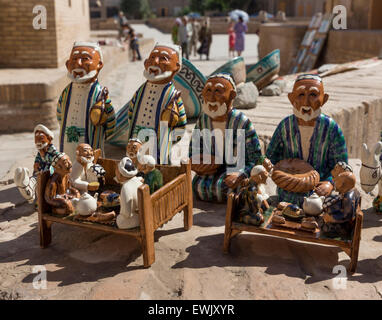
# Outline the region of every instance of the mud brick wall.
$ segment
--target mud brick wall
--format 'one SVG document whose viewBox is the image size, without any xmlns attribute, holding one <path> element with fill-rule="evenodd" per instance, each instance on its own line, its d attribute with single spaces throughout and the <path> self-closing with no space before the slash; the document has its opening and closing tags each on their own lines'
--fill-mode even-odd
<svg viewBox="0 0 382 320">
<path fill-rule="evenodd" d="M 0 0 L 0 39 L 1 43 L 0 58 L 0 68 L 53 68 L 60 67 L 68 55 L 68 51 L 73 42 L 79 39 L 88 40 L 90 35 L 89 8 L 88 0 L 11 0 Z M 33 26 L 33 19 L 37 16 L 33 12 L 33 8 L 37 5 L 42 5 L 46 7 L 47 13 L 47 29 L 34 30 Z"/>
</svg>

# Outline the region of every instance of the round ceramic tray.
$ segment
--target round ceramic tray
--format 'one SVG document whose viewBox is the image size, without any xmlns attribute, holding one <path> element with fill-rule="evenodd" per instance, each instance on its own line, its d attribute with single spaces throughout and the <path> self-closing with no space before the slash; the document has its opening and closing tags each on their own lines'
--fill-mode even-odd
<svg viewBox="0 0 382 320">
<path fill-rule="evenodd" d="M 235 83 L 238 84 L 244 82 L 246 82 L 246 70 L 244 61 L 243 57 L 240 56 L 230 60 L 226 63 L 221 66 L 212 73 L 210 74 L 213 75 L 219 73 L 226 73 L 231 74 L 234 79 Z"/>
</svg>

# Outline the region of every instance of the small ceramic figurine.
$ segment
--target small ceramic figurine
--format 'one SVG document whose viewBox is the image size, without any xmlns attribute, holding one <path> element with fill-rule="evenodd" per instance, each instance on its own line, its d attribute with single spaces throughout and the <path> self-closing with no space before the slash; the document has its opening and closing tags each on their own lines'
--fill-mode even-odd
<svg viewBox="0 0 382 320">
<path fill-rule="evenodd" d="M 94 163 L 98 160 L 95 157 L 95 153 L 90 145 L 82 143 L 78 145 L 76 151 L 76 158 L 73 164 L 72 171 L 70 175 L 70 179 L 73 186 L 78 189 L 81 193 L 89 191 L 95 191 L 99 189 L 103 185 L 105 181 L 105 175 L 106 173 L 104 169 L 101 165 Z"/>
<path fill-rule="evenodd" d="M 98 75 L 103 66 L 103 58 L 101 49 L 98 44 L 89 42 L 75 42 L 69 58 L 66 62 L 66 67 L 68 71 L 68 76 L 71 82 L 63 91 L 59 99 L 57 109 L 57 119 L 60 125 L 60 137 L 59 144 L 61 152 L 65 152 L 72 159 L 76 159 L 76 148 L 79 143 L 88 143 L 94 150 L 99 149 L 104 150 L 104 140 L 109 138 L 114 131 L 115 127 L 115 116 L 113 107 L 106 88 L 102 87 L 98 81 Z"/>
<path fill-rule="evenodd" d="M 334 179 L 335 192 L 326 198 L 323 205 L 324 213 L 322 217 L 322 225 L 321 230 L 326 236 L 333 237 L 345 237 L 351 235 L 353 228 L 357 208 L 360 203 L 360 193 L 355 188 L 356 178 L 354 174 L 348 170 L 339 174 Z"/>
<path fill-rule="evenodd" d="M 192 168 L 196 173 L 193 182 L 193 191 L 199 199 L 207 201 L 225 202 L 230 188 L 234 189 L 238 187 L 244 178 L 250 176 L 250 172 L 261 156 L 261 149 L 258 137 L 252 122 L 240 111 L 234 108 L 232 104 L 236 96 L 236 86 L 233 80 L 229 74 L 216 74 L 208 78 L 202 93 L 204 101 L 202 107 L 202 113 L 199 118 L 193 131 L 189 151 L 190 157 L 192 161 Z M 231 161 L 227 162 L 227 149 L 232 150 L 234 155 L 236 151 L 241 149 L 244 154 L 240 156 L 242 161 L 243 166 L 233 173 L 236 161 Z M 211 139 L 205 139 L 201 132 L 212 132 L 212 130 L 220 135 L 215 135 L 215 143 L 211 143 Z M 226 139 L 226 134 L 233 133 L 233 138 L 225 149 Z M 244 133 L 242 141 L 239 141 L 238 136 L 239 129 Z M 207 156 L 211 156 L 211 162 L 203 161 Z M 204 152 L 208 150 L 209 155 Z"/>
<path fill-rule="evenodd" d="M 71 186 L 69 179 L 69 175 L 72 169 L 72 164 L 68 156 L 64 153 L 59 153 L 53 158 L 52 165 L 54 168 L 54 173 L 49 179 L 47 183 L 44 196 L 45 200 L 48 204 L 52 206 L 52 212 L 55 214 L 66 215 L 70 214 L 74 212 L 74 208 L 72 202 L 73 198 L 79 198 L 80 194 L 78 190 Z"/>
<path fill-rule="evenodd" d="M 361 188 L 367 193 L 372 192 L 374 188 L 378 183 L 378 193 L 377 197 L 373 200 L 373 205 L 377 213 L 382 213 L 382 183 L 381 162 L 380 158 L 382 150 L 382 142 L 377 142 L 373 148 L 369 149 L 367 145 L 363 144 L 361 156 L 362 166 L 360 172 L 360 178 Z"/>
<path fill-rule="evenodd" d="M 152 194 L 163 186 L 163 178 L 162 174 L 159 170 L 155 168 L 156 163 L 154 158 L 149 155 L 145 155 L 140 158 L 139 171 L 143 172 L 144 176 L 144 183 L 148 185 L 149 185 L 150 190 L 150 194 Z"/>
<path fill-rule="evenodd" d="M 266 154 L 273 164 L 277 164 L 279 161 L 287 159 L 300 159 L 305 161 L 312 166 L 315 171 L 319 173 L 320 179 L 318 185 L 314 187 L 314 190 L 300 192 L 286 190 L 278 187 L 278 191 L 279 201 L 288 201 L 301 207 L 305 198 L 314 191 L 320 196 L 326 196 L 330 194 L 333 189 L 331 171 L 338 162 L 348 162 L 348 158 L 347 149 L 343 133 L 337 123 L 331 118 L 321 113 L 321 108 L 327 101 L 329 97 L 324 91 L 322 80 L 319 76 L 305 74 L 299 76 L 295 82 L 292 93 L 288 95 L 290 101 L 293 106 L 293 110 L 294 114 L 283 119 L 276 129 L 268 146 Z"/>
<path fill-rule="evenodd" d="M 257 226 L 264 222 L 264 218 L 262 214 L 263 210 L 262 208 L 266 209 L 270 208 L 269 207 L 267 200 L 269 197 L 265 189 L 265 185 L 268 177 L 268 173 L 266 169 L 261 165 L 257 165 L 252 168 L 251 173 L 251 177 L 243 181 L 242 185 L 243 185 L 238 194 L 238 198 L 239 212 L 240 220 L 248 224 L 252 224 Z"/>
<path fill-rule="evenodd" d="M 113 144 L 122 145 L 126 145 L 131 138 L 136 137 L 140 139 L 143 143 L 147 141 L 149 131 L 156 135 L 157 141 L 157 154 L 152 155 L 156 158 L 157 163 L 163 164 L 168 163 L 172 145 L 174 140 L 171 134 L 174 129 L 184 129 L 187 122 L 186 115 L 182 100 L 173 83 L 173 79 L 175 75 L 181 68 L 181 49 L 179 46 L 170 44 L 156 44 L 149 56 L 144 63 L 144 76 L 147 80 L 135 93 L 133 97 L 117 114 L 117 127 L 115 133 L 111 139 Z M 160 131 L 161 122 L 167 122 L 167 132 Z"/>
<path fill-rule="evenodd" d="M 135 138 L 131 138 L 128 143 L 126 149 L 126 156 L 130 158 L 132 160 L 135 167 L 138 168 L 138 153 L 141 147 L 142 147 L 142 143 L 139 139 Z"/>
<path fill-rule="evenodd" d="M 117 217 L 116 221 L 118 228 L 123 229 L 128 229 L 137 227 L 141 223 L 139 222 L 138 207 L 138 200 L 137 189 L 143 184 L 140 178 L 136 177 L 138 171 L 135 167 L 131 159 L 126 157 L 121 160 L 116 168 L 115 173 L 117 179 L 122 185 L 120 196 L 120 213 Z"/>
<path fill-rule="evenodd" d="M 51 166 L 53 158 L 59 153 L 56 149 L 52 143 L 54 136 L 53 132 L 43 125 L 39 123 L 34 129 L 34 137 L 35 145 L 38 151 L 38 152 L 35 158 L 33 169 L 33 174 L 30 178 L 28 168 L 24 168 L 20 167 L 16 169 L 14 175 L 14 179 L 15 183 L 19 190 L 22 196 L 31 203 L 35 200 L 35 192 L 37 181 L 37 172 L 48 171 L 52 172 L 54 170 Z"/>
</svg>

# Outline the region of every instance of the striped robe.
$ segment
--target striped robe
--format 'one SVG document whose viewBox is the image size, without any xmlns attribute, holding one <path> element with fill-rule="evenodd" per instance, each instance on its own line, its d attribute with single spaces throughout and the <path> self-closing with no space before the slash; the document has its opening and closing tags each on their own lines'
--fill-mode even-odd
<svg viewBox="0 0 382 320">
<path fill-rule="evenodd" d="M 342 161 L 348 163 L 348 158 L 347 149 L 344 136 L 338 124 L 331 118 L 322 113 L 317 119 L 313 133 L 310 142 L 309 156 L 307 162 L 312 165 L 315 170 L 320 174 L 320 181 L 332 181 L 331 171 L 338 162 Z M 266 155 L 274 165 L 282 159 L 295 158 L 303 159 L 300 131 L 298 125 L 297 119 L 295 115 L 290 115 L 281 121 L 274 133 L 266 152 Z M 279 201 L 285 201 L 302 206 L 304 196 L 309 196 L 311 193 L 294 193 L 288 192 L 278 187 Z"/>
<path fill-rule="evenodd" d="M 240 129 L 244 130 L 245 134 L 245 166 L 237 171 L 248 177 L 250 176 L 250 171 L 257 163 L 261 157 L 261 149 L 258 137 L 252 122 L 240 111 L 236 109 L 232 109 L 228 115 L 228 118 L 226 124 L 226 129 L 233 129 L 233 155 L 236 156 L 237 146 L 237 130 Z M 227 175 L 227 168 L 236 166 L 226 163 L 226 157 L 224 156 L 222 165 L 214 175 L 199 176 L 195 175 L 192 182 L 193 192 L 199 199 L 204 201 L 223 202 L 227 200 L 227 194 L 233 191 L 225 185 L 224 180 Z M 206 129 L 214 130 L 211 118 L 202 112 L 194 129 Z M 194 130 L 190 144 L 189 153 L 191 159 L 193 154 L 197 155 L 203 153 L 203 145 L 204 143 L 202 135 L 200 138 L 200 145 L 192 147 L 192 141 L 196 141 L 197 137 Z M 211 151 L 211 155 L 215 156 L 215 144 L 212 142 Z"/>
<path fill-rule="evenodd" d="M 141 105 L 142 99 L 144 95 L 147 82 L 145 82 L 135 93 L 132 99 L 122 108 L 117 112 L 116 129 L 110 140 L 111 145 L 126 146 L 130 138 L 137 137 L 134 133 L 137 118 Z M 176 92 L 175 87 L 171 81 L 164 88 L 160 98 L 157 102 L 155 118 L 155 133 L 157 136 L 157 146 L 158 144 L 156 159 L 157 163 L 164 164 L 168 164 L 172 145 L 171 135 L 172 129 L 168 128 L 167 132 L 160 133 L 160 117 L 162 112 L 167 106 L 174 96 Z M 180 129 L 184 130 L 187 123 L 187 118 L 182 99 L 180 96 L 177 102 L 180 116 L 177 124 L 174 129 Z"/>
<path fill-rule="evenodd" d="M 103 88 L 97 80 L 91 87 L 88 98 L 86 108 L 86 123 L 84 124 L 85 130 L 85 143 L 91 145 L 93 149 L 101 149 L 104 157 L 104 140 L 109 138 L 114 131 L 116 122 L 114 109 L 108 96 L 105 105 L 105 109 L 107 116 L 107 120 L 105 124 L 101 126 L 94 126 L 90 120 L 90 108 L 96 103 Z M 69 109 L 72 84 L 71 82 L 63 91 L 58 101 L 56 114 L 60 127 L 60 137 L 59 144 L 60 152 L 65 152 L 64 147 L 65 132 L 67 116 Z"/>
</svg>

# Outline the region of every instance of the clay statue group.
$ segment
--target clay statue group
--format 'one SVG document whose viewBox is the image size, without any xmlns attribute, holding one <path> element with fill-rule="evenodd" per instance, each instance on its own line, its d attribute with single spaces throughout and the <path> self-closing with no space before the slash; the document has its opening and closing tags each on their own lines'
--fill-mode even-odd
<svg viewBox="0 0 382 320">
<path fill-rule="evenodd" d="M 136 228 L 139 224 L 137 189 L 144 184 L 149 184 L 151 194 L 163 187 L 163 177 L 156 164 L 169 164 L 172 149 L 184 136 L 187 117 L 182 95 L 188 94 L 175 89 L 173 78 L 182 69 L 181 48 L 174 45 L 156 44 L 144 64 L 144 75 L 147 81 L 142 84 L 133 97 L 119 112 L 115 113 L 109 95 L 109 91 L 98 82 L 98 75 L 103 66 L 102 51 L 96 43 L 76 42 L 73 47 L 66 65 L 71 82 L 63 91 L 59 99 L 57 109 L 57 119 L 60 125 L 59 151 L 52 145 L 53 133 L 43 125 L 37 125 L 34 132 L 37 154 L 32 177 L 26 168 L 18 168 L 15 173 L 15 182 L 23 196 L 30 201 L 34 200 L 37 172 L 50 171 L 50 176 L 45 193 L 45 200 L 52 208 L 52 214 L 66 215 L 76 213 L 96 222 L 115 219 L 117 228 Z M 348 162 L 348 154 L 344 136 L 338 124 L 331 118 L 323 114 L 321 110 L 330 97 L 325 93 L 322 79 L 316 75 L 305 74 L 298 76 L 288 96 L 293 112 L 279 123 L 264 154 L 262 154 L 258 134 L 251 120 L 233 106 L 238 93 L 233 76 L 227 73 L 215 73 L 208 78 L 202 89 L 202 111 L 192 132 L 188 154 L 195 175 L 192 183 L 193 193 L 198 200 L 225 203 L 230 192 L 236 194 L 238 222 L 258 226 L 263 224 L 270 210 L 274 210 L 272 223 L 279 226 L 286 225 L 288 221 L 297 221 L 306 232 L 315 232 L 318 228 L 329 237 L 341 237 L 351 233 L 356 211 L 360 203 L 360 194 L 355 188 L 355 176 Z M 115 170 L 115 181 L 120 184 L 120 192 L 115 192 L 107 189 L 105 177 L 106 171 L 97 161 L 99 157 L 104 157 L 105 142 L 126 147 L 126 157 L 120 160 Z M 381 175 L 379 161 L 374 150 L 369 154 L 364 150 L 364 170 L 361 181 L 365 187 L 377 184 Z M 273 208 L 265 185 L 270 177 L 277 186 L 277 202 Z M 101 212 L 96 201 L 119 205 L 119 210 Z M 375 200 L 376 207 L 382 208 L 382 195 Z M 382 149 L 382 142 L 378 147 L 379 154 Z"/>
</svg>

